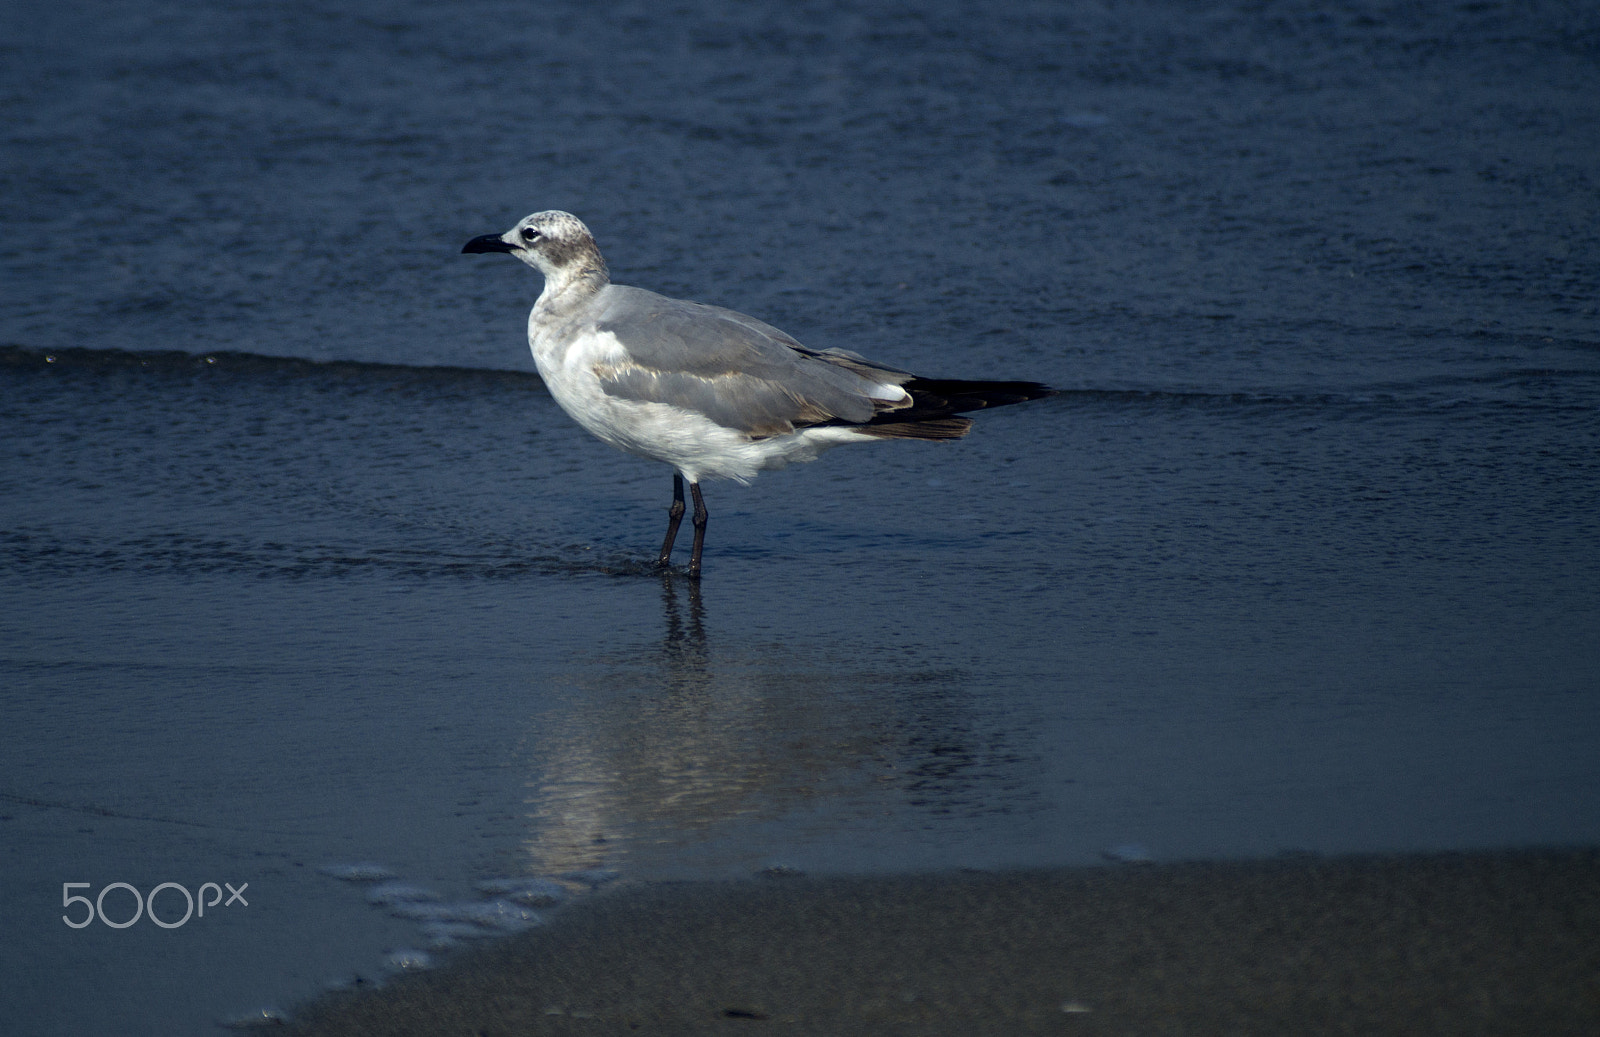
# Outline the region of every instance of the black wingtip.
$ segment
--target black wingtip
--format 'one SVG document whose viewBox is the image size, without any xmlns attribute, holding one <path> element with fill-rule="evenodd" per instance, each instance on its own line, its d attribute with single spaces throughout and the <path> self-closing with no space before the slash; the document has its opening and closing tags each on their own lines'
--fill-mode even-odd
<svg viewBox="0 0 1600 1037">
<path fill-rule="evenodd" d="M 1059 391 L 1041 383 L 1026 381 L 979 381 L 914 378 L 903 385 L 916 399 L 921 395 L 929 397 L 926 406 L 933 408 L 942 407 L 948 413 L 959 413 L 992 407 L 1011 405 L 1057 395 Z"/>
</svg>

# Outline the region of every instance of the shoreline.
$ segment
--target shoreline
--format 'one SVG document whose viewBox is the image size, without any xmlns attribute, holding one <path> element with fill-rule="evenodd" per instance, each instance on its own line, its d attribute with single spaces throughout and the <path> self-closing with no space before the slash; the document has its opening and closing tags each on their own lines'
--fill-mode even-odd
<svg viewBox="0 0 1600 1037">
<path fill-rule="evenodd" d="M 330 994 L 296 1012 L 288 1033 L 308 1035 L 715 1033 L 765 1029 L 791 1034 L 1262 1033 L 1521 1033 L 1551 1035 L 1600 1032 L 1600 848 L 1182 863 L 903 876 L 805 877 L 627 886 L 600 892 L 553 915 L 547 925 L 367 992 Z"/>
</svg>

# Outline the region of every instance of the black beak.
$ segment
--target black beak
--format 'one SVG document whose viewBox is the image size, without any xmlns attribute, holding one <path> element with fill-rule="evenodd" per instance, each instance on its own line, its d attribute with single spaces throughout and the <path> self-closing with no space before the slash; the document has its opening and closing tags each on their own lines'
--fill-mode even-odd
<svg viewBox="0 0 1600 1037">
<path fill-rule="evenodd" d="M 496 252 L 511 253 L 517 250 L 515 246 L 510 245 L 501 240 L 499 235 L 488 234 L 471 239 L 462 249 L 462 254 L 494 253 Z"/>
</svg>

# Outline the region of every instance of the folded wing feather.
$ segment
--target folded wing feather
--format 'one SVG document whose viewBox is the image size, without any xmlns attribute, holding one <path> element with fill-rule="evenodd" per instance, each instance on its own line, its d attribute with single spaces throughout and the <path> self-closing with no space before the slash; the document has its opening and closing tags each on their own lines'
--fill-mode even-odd
<svg viewBox="0 0 1600 1037">
<path fill-rule="evenodd" d="M 628 354 L 595 367 L 605 393 L 625 399 L 661 403 L 700 413 L 715 423 L 757 437 L 781 435 L 807 425 L 866 423 L 885 411 L 910 406 L 910 396 L 898 387 L 913 376 L 876 365 L 841 350 L 809 350 L 780 330 L 732 310 L 667 298 L 644 290 L 611 285 L 598 315 L 595 329 L 614 334 Z"/>
</svg>

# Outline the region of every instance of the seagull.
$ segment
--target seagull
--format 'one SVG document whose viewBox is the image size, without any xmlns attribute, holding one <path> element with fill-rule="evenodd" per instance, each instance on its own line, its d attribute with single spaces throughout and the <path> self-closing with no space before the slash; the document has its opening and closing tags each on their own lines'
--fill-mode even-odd
<svg viewBox="0 0 1600 1037">
<path fill-rule="evenodd" d="M 965 436 L 973 422 L 962 413 L 1054 395 L 1044 384 L 1024 381 L 971 381 L 921 378 L 841 349 L 811 349 L 769 324 L 730 309 L 666 297 L 647 290 L 613 283 L 590 229 L 571 213 L 552 210 L 529 215 L 504 234 L 478 236 L 467 242 L 462 254 L 509 253 L 541 272 L 545 284 L 528 319 L 528 339 L 537 369 L 556 402 L 589 433 L 624 451 L 674 468 L 673 500 L 657 566 L 666 571 L 685 506 L 684 483 L 688 481 L 693 503 L 693 544 L 687 576 L 699 580 L 707 517 L 699 483 L 705 479 L 730 479 L 746 484 L 761 471 L 813 460 L 825 450 L 843 444 L 887 439 L 950 440 Z"/>
</svg>

